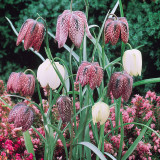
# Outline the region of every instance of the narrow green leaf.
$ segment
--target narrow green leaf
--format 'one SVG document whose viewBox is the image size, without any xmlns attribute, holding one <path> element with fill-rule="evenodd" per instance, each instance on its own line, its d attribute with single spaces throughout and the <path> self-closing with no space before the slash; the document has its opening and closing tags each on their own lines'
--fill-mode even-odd
<svg viewBox="0 0 160 160">
<path fill-rule="evenodd" d="M 133 143 L 125 154 L 122 158 L 121 160 L 125 160 L 130 156 L 137 146 L 139 142 L 142 138 L 144 135 L 147 129 L 147 127 L 144 127 L 141 132 L 140 134 Z M 146 125 L 149 126 L 150 122 L 151 124 L 152 119 L 150 119 L 147 123 Z"/>
<path fill-rule="evenodd" d="M 61 131 L 62 130 L 60 130 L 56 127 L 50 124 L 47 125 L 51 127 L 58 133 L 60 139 L 61 139 L 62 142 L 65 150 L 66 158 L 67 160 L 68 158 L 68 151 L 67 150 L 66 141 Z"/>
<path fill-rule="evenodd" d="M 103 153 L 105 154 L 111 158 L 113 160 L 118 160 L 116 158 L 109 153 L 105 152 Z"/>
<path fill-rule="evenodd" d="M 107 160 L 100 150 L 94 145 L 92 143 L 88 142 L 81 142 L 76 145 L 83 145 L 87 147 L 93 151 L 101 160 Z"/>
<path fill-rule="evenodd" d="M 33 126 L 30 127 L 40 136 L 40 138 L 44 141 L 42 142 L 46 143 L 46 140 L 45 139 L 37 129 Z"/>
<path fill-rule="evenodd" d="M 139 125 L 145 127 L 153 132 L 160 138 L 160 134 L 159 134 L 154 130 L 148 126 L 140 123 L 132 122 L 130 123 L 126 123 L 122 125 L 118 126 L 113 129 L 108 133 L 105 135 L 105 138 L 112 132 L 116 130 L 120 127 L 122 127 L 130 124 L 134 124 Z"/>
<path fill-rule="evenodd" d="M 121 132 L 120 145 L 118 153 L 118 158 L 116 159 L 121 160 L 122 148 L 123 148 L 124 134 L 124 129 L 125 128 L 121 127 Z M 120 114 L 120 124 L 123 125 L 122 111 Z"/>
<path fill-rule="evenodd" d="M 121 57 L 118 58 L 111 62 L 107 64 L 104 68 L 104 70 L 115 64 L 120 61 L 121 61 Z"/>
<path fill-rule="evenodd" d="M 142 80 L 137 82 L 133 83 L 133 87 L 135 87 L 141 85 L 153 83 L 157 83 L 160 82 L 160 77 L 156 78 L 154 78 Z"/>
<path fill-rule="evenodd" d="M 32 153 L 33 155 L 33 160 L 36 160 L 34 151 L 33 146 L 30 135 L 28 130 L 25 132 L 23 132 L 24 139 L 26 148 L 28 153 Z"/>
</svg>

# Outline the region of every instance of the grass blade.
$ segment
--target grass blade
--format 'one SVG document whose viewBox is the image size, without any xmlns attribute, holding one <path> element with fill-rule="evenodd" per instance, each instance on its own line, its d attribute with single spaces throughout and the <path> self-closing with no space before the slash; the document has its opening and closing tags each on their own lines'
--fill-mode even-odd
<svg viewBox="0 0 160 160">
<path fill-rule="evenodd" d="M 122 158 L 121 160 L 125 160 L 130 156 L 137 146 L 139 142 L 142 138 L 144 135 L 147 129 L 147 127 L 144 127 L 141 132 L 140 134 L 133 143 L 125 154 Z M 151 124 L 152 119 L 150 119 L 147 123 L 146 125 L 149 126 L 150 122 Z"/>
<path fill-rule="evenodd" d="M 62 130 L 60 130 L 56 127 L 52 125 L 48 124 L 48 126 L 52 127 L 58 134 L 60 139 L 61 139 L 62 142 L 65 150 L 66 158 L 67 160 L 68 158 L 68 153 L 65 139 L 61 131 Z"/>
<path fill-rule="evenodd" d="M 105 154 L 111 158 L 113 160 L 118 160 L 116 158 L 109 153 L 105 152 L 103 153 Z"/>
<path fill-rule="evenodd" d="M 147 84 L 160 82 L 160 77 L 158 78 L 154 78 L 142 80 L 137 82 L 133 83 L 133 87 L 135 87 L 141 85 Z"/>
<path fill-rule="evenodd" d="M 92 143 L 88 142 L 81 142 L 76 145 L 83 145 L 87 147 L 91 150 L 102 160 L 107 160 L 100 150 L 94 145 Z"/>
</svg>

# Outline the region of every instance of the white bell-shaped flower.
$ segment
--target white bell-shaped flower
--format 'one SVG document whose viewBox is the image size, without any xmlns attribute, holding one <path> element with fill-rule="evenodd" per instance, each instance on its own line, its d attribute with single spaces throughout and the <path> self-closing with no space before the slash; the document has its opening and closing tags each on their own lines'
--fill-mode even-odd
<svg viewBox="0 0 160 160">
<path fill-rule="evenodd" d="M 48 84 L 50 88 L 55 89 L 58 87 L 59 87 L 59 86 L 61 82 L 57 74 L 49 60 L 50 59 L 46 59 L 38 68 L 37 73 L 37 78 L 43 88 L 47 86 Z M 56 65 L 59 71 L 63 78 L 64 79 L 65 72 L 64 67 L 60 64 L 58 63 L 60 62 L 55 62 Z"/>
<path fill-rule="evenodd" d="M 124 70 L 129 74 L 132 76 L 139 76 L 137 75 L 141 76 L 142 66 L 142 56 L 140 51 L 136 49 L 133 49 L 125 51 L 122 59 L 123 63 Z"/>
<path fill-rule="evenodd" d="M 110 108 L 109 107 L 106 103 L 102 102 L 97 102 L 97 104 L 96 102 L 92 108 L 92 114 L 93 122 L 94 124 L 98 122 L 100 122 L 100 125 L 104 124 L 108 118 L 110 113 Z"/>
</svg>

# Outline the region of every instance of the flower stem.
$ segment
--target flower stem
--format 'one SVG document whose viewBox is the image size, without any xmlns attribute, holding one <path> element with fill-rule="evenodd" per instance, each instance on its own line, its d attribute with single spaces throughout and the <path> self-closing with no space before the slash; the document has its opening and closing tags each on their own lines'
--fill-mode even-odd
<svg viewBox="0 0 160 160">
<path fill-rule="evenodd" d="M 115 17 L 116 19 L 117 21 L 118 19 L 118 18 L 115 14 L 111 13 L 108 15 L 111 15 Z"/>
<path fill-rule="evenodd" d="M 70 10 L 72 13 L 72 6 L 73 0 L 71 0 L 70 6 Z"/>
<path fill-rule="evenodd" d="M 70 147 L 69 160 L 71 160 L 72 156 L 72 151 L 73 145 L 72 147 L 73 137 L 73 126 L 72 121 L 70 121 L 71 129 L 71 138 L 70 136 L 71 140 L 70 143 Z"/>
<path fill-rule="evenodd" d="M 105 145 L 101 142 L 103 142 L 104 136 L 104 128 L 105 124 L 104 124 L 100 126 L 100 136 L 99 140 L 98 149 L 101 150 L 102 146 L 103 145 Z M 99 160 L 99 158 L 100 157 L 96 156 L 96 160 Z"/>
<path fill-rule="evenodd" d="M 129 43 L 125 43 L 130 47 L 128 48 L 132 49 L 132 47 Z"/>
</svg>

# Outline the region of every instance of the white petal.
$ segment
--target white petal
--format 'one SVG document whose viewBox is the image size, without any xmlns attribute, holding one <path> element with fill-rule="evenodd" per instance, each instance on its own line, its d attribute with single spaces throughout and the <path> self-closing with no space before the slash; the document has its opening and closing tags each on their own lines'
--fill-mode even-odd
<svg viewBox="0 0 160 160">
<path fill-rule="evenodd" d="M 123 63 L 124 70 L 129 74 L 130 74 L 131 70 L 131 65 L 132 55 L 130 54 L 130 50 L 126 50 L 128 51 L 125 51 L 122 59 Z"/>
<path fill-rule="evenodd" d="M 136 61 L 137 75 L 141 76 L 142 66 L 142 56 L 140 51 L 135 49 L 133 51 L 134 55 L 135 53 Z"/>
</svg>

